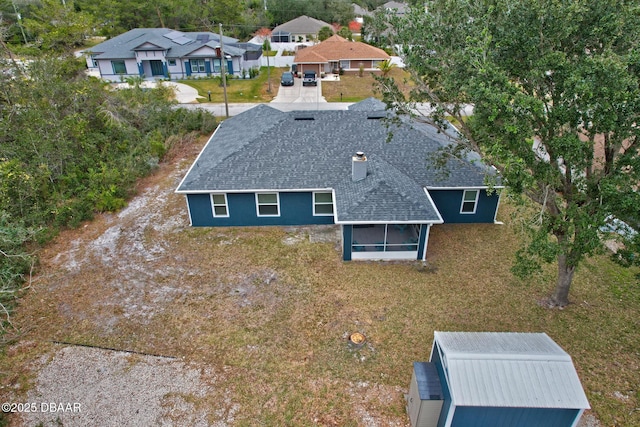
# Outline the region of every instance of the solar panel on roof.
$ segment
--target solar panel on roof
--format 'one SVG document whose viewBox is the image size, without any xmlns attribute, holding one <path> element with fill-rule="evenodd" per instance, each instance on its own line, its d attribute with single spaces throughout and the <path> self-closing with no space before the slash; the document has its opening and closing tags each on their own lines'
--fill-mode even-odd
<svg viewBox="0 0 640 427">
<path fill-rule="evenodd" d="M 202 43 L 206 43 L 208 42 L 210 38 L 208 34 L 199 34 L 198 36 L 197 34 L 196 40 Z"/>
<path fill-rule="evenodd" d="M 183 36 L 173 40 L 173 42 L 174 42 L 180 45 L 184 45 L 189 43 L 193 41 L 193 40 Z"/>
<path fill-rule="evenodd" d="M 183 36 L 185 34 L 179 31 L 172 31 L 164 35 L 164 37 L 170 39 L 170 40 L 174 40 Z"/>
</svg>

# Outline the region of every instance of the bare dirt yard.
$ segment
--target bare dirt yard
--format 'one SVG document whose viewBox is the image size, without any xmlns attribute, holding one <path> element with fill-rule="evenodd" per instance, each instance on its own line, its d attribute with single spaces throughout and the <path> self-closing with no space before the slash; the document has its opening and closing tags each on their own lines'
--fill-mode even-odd
<svg viewBox="0 0 640 427">
<path fill-rule="evenodd" d="M 39 254 L 41 264 L 12 319 L 18 333 L 0 360 L 2 402 L 22 402 L 21 412 L 6 415 L 10 426 L 255 426 L 409 426 L 405 403 L 413 361 L 428 360 L 434 330 L 545 331 L 573 356 L 596 414 L 606 417 L 607 425 L 635 425 L 638 381 L 637 306 L 627 302 L 624 290 L 633 277 L 616 271 L 618 293 L 612 296 L 608 277 L 592 278 L 610 266 L 605 259 L 586 267 L 572 298 L 577 302 L 564 310 L 547 310 L 535 303 L 549 292 L 549 279 L 527 285 L 516 281 L 502 259 L 513 255 L 516 241 L 508 226 L 435 226 L 429 241 L 429 263 L 342 263 L 336 227 L 247 228 L 190 228 L 184 198 L 173 192 L 204 141 L 178 150 L 153 176 L 144 179 L 127 207 L 118 213 L 101 215 L 78 229 L 63 232 Z M 355 331 L 364 334 L 368 341 L 360 350 L 349 347 L 347 337 Z M 598 424 L 591 412 L 585 419 L 591 427 Z M 608 359 L 593 355 L 608 352 Z"/>
</svg>

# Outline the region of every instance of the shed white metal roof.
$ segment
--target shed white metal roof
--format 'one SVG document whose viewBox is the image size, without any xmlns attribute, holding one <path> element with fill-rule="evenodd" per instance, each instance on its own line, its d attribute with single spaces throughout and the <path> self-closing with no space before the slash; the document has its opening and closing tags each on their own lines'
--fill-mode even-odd
<svg viewBox="0 0 640 427">
<path fill-rule="evenodd" d="M 434 342 L 440 349 L 453 404 L 457 406 L 510 407 L 587 409 L 590 407 L 570 356 L 545 333 L 450 332 L 436 332 L 434 334 Z"/>
</svg>

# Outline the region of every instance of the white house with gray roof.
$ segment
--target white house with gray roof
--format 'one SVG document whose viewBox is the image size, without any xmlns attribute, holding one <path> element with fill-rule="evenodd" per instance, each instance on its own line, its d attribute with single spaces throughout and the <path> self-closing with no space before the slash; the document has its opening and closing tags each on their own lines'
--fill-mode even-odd
<svg viewBox="0 0 640 427">
<path fill-rule="evenodd" d="M 333 31 L 332 25 L 328 23 L 308 16 L 303 15 L 277 26 L 272 30 L 271 37 L 271 41 L 275 43 L 300 43 L 311 42 L 317 40 L 320 29 L 324 27 L 328 27 Z"/>
<path fill-rule="evenodd" d="M 433 165 L 430 155 L 451 141 L 449 137 L 427 126 L 408 122 L 388 128 L 383 118 L 388 114 L 380 101 L 369 99 L 353 106 L 349 111 L 324 111 L 282 112 L 263 104 L 222 122 L 195 161 L 175 192 L 185 195 L 191 226 L 242 226 L 275 225 L 338 224 L 342 227 L 343 260 L 362 259 L 426 259 L 429 227 L 443 223 L 494 223 L 499 202 L 499 192 L 489 190 L 484 178 L 496 172 L 479 161 L 450 161 L 445 175 Z M 390 131 L 393 137 L 387 142 Z"/>
<path fill-rule="evenodd" d="M 261 46 L 248 43 L 241 43 L 236 39 L 209 32 L 182 32 L 164 28 L 138 28 L 117 36 L 86 50 L 87 64 L 90 69 L 97 70 L 102 78 L 109 81 L 119 81 L 126 77 L 139 76 L 146 78 L 165 78 L 180 79 L 192 77 L 196 78 L 220 74 L 222 70 L 222 59 L 224 55 L 226 72 L 230 74 L 242 75 L 253 67 L 259 67 L 262 50 Z"/>
</svg>

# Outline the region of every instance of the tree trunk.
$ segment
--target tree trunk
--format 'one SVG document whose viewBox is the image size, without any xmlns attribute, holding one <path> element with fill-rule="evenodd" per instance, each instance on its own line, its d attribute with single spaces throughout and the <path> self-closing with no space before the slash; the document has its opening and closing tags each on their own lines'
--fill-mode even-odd
<svg viewBox="0 0 640 427">
<path fill-rule="evenodd" d="M 563 307 L 569 304 L 569 300 L 568 297 L 570 288 L 575 270 L 575 266 L 568 265 L 567 260 L 567 256 L 563 254 L 558 256 L 558 276 L 555 290 L 551 298 L 552 305 Z"/>
</svg>

